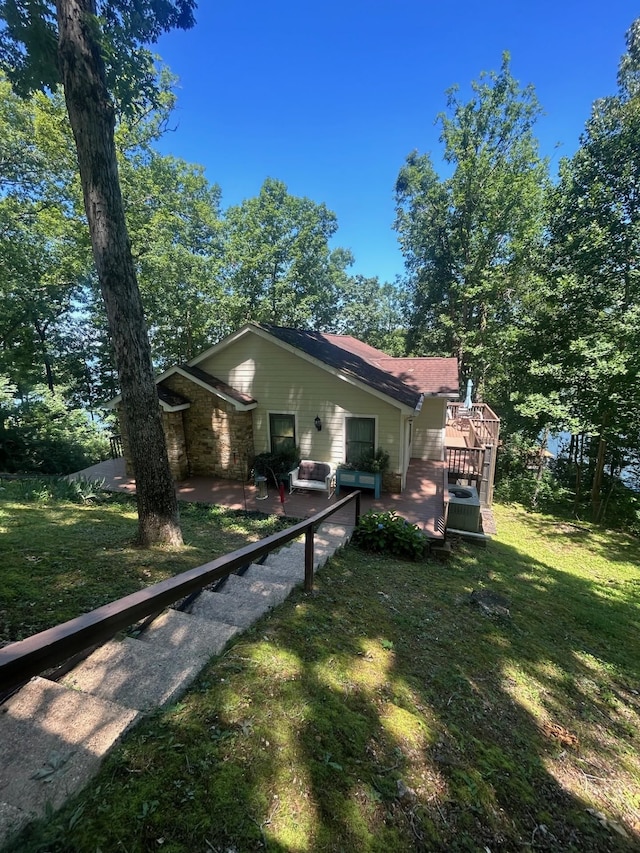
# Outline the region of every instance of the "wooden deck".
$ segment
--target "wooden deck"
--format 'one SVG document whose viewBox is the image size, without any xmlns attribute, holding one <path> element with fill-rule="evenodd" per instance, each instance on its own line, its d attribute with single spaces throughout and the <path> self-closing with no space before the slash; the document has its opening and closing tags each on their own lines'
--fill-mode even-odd
<svg viewBox="0 0 640 853">
<path fill-rule="evenodd" d="M 307 518 L 335 502 L 335 496 L 328 500 L 322 493 L 306 492 L 285 493 L 285 502 L 281 505 L 279 493 L 272 487 L 268 487 L 268 498 L 258 501 L 254 484 L 245 484 L 235 481 L 201 477 L 193 477 L 176 484 L 178 499 L 187 501 L 216 504 L 230 508 L 284 515 L 299 519 Z M 430 539 L 444 539 L 444 489 L 445 463 L 411 460 L 405 491 L 401 494 L 383 493 L 377 502 L 372 491 L 362 491 L 361 512 L 393 510 L 409 521 L 419 526 Z M 104 481 L 106 490 L 135 494 L 135 480 L 126 476 L 123 458 L 102 462 L 71 476 Z M 338 523 L 353 524 L 353 510 L 350 508 L 333 516 Z M 343 487 L 341 497 L 347 494 L 349 490 Z"/>
</svg>

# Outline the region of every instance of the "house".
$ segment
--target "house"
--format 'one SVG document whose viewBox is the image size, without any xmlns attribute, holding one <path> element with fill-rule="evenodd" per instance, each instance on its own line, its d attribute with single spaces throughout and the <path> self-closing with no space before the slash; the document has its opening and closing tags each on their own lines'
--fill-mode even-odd
<svg viewBox="0 0 640 853">
<path fill-rule="evenodd" d="M 170 368 L 156 379 L 172 474 L 177 481 L 193 475 L 244 480 L 251 460 L 258 453 L 276 449 L 284 442 L 294 441 L 302 457 L 340 465 L 380 446 L 390 454 L 390 464 L 384 485 L 388 491 L 399 492 L 405 488 L 410 459 L 445 462 L 447 403 L 459 393 L 457 362 L 455 358 L 395 358 L 350 336 L 335 335 L 250 322 L 186 364 Z M 131 475 L 127 436 L 123 431 L 124 455 Z"/>
</svg>

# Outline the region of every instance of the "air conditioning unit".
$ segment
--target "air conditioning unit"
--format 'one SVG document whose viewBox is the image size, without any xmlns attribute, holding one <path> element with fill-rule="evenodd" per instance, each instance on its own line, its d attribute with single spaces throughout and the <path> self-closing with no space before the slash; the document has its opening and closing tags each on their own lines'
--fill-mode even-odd
<svg viewBox="0 0 640 853">
<path fill-rule="evenodd" d="M 480 501 L 476 487 L 470 486 L 449 485 L 449 505 L 447 519 L 447 528 L 477 533 L 480 526 Z"/>
</svg>

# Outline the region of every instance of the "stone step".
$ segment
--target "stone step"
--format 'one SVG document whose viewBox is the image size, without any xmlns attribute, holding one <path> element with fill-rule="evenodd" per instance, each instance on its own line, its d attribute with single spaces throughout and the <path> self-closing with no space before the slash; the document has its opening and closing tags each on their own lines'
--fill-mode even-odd
<svg viewBox="0 0 640 853">
<path fill-rule="evenodd" d="M 205 591 L 192 603 L 190 611 L 193 615 L 201 619 L 224 622 L 236 626 L 241 630 L 248 628 L 265 613 L 271 608 L 269 602 L 254 596 L 249 601 L 221 593 Z"/>
<path fill-rule="evenodd" d="M 298 565 L 291 567 L 287 564 L 277 563 L 273 566 L 265 564 L 253 564 L 247 569 L 243 575 L 244 579 L 249 579 L 253 581 L 266 581 L 289 585 L 291 589 L 304 581 L 304 566 Z"/>
<path fill-rule="evenodd" d="M 67 687 L 129 707 L 147 711 L 174 701 L 195 678 L 208 658 L 203 654 L 196 657 L 167 650 L 128 637 L 121 640 L 113 640 L 98 649 L 65 676 L 60 682 Z"/>
<path fill-rule="evenodd" d="M 285 548 L 274 554 L 270 554 L 265 560 L 264 565 L 275 568 L 285 567 L 287 571 L 294 572 L 297 568 L 301 573 L 304 578 L 304 546 L 297 548 L 291 547 Z M 335 547 L 331 544 L 325 544 L 321 542 L 314 545 L 314 569 L 322 568 L 330 557 L 335 553 Z"/>
<path fill-rule="evenodd" d="M 192 657 L 201 657 L 205 659 L 220 654 L 228 642 L 239 630 L 238 626 L 199 618 L 191 614 L 169 609 L 159 615 L 136 639 L 172 653 L 185 654 Z"/>
<path fill-rule="evenodd" d="M 266 578 L 253 578 L 242 575 L 230 575 L 221 590 L 221 594 L 231 595 L 235 598 L 240 597 L 244 599 L 248 596 L 255 596 L 265 599 L 272 606 L 282 603 L 288 596 L 291 591 L 293 584 L 282 583 L 281 581 L 271 581 Z"/>
<path fill-rule="evenodd" d="M 85 694 L 37 676 L 3 704 L 0 716 L 0 788 L 4 802 L 0 812 L 0 843 L 22 823 L 44 815 L 47 808 L 58 809 L 72 795 L 82 789 L 99 768 L 102 759 L 139 716 L 138 710 Z"/>
</svg>

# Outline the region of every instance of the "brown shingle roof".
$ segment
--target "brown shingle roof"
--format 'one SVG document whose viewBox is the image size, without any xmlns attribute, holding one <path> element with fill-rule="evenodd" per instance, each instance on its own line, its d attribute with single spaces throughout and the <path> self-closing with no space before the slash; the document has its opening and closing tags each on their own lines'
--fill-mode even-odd
<svg viewBox="0 0 640 853">
<path fill-rule="evenodd" d="M 390 372 L 406 384 L 419 390 L 426 395 L 443 394 L 452 397 L 457 397 L 459 393 L 457 360 L 453 358 L 432 357 L 412 358 L 395 358 L 387 357 L 379 362 L 380 367 Z"/>
<path fill-rule="evenodd" d="M 172 407 L 189 404 L 191 402 L 182 395 L 166 386 L 162 381 L 157 384 L 157 391 L 159 400 L 167 405 Z"/>
<path fill-rule="evenodd" d="M 351 336 L 343 336 L 276 326 L 262 323 L 257 325 L 278 339 L 316 358 L 329 366 L 353 376 L 371 388 L 413 409 L 417 407 L 422 396 L 440 394 L 448 396 L 458 396 L 458 377 L 456 360 L 439 358 L 397 359 Z"/>
<path fill-rule="evenodd" d="M 198 380 L 212 389 L 219 392 L 241 404 L 248 405 L 256 403 L 256 400 L 249 395 L 236 389 L 201 369 L 193 366 L 181 365 L 180 370 Z"/>
</svg>

